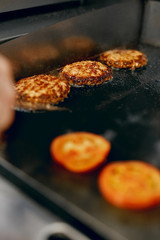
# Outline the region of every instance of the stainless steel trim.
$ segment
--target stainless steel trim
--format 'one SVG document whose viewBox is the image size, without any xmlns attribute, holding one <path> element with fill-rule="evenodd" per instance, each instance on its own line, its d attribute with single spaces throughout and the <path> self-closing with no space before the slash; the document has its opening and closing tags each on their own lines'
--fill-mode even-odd
<svg viewBox="0 0 160 240">
<path fill-rule="evenodd" d="M 57 222 L 48 225 L 40 231 L 35 240 L 47 240 L 50 236 L 54 236 L 56 234 L 63 234 L 63 235 L 71 240 L 91 240 L 91 239 L 85 236 L 74 228 L 67 224 L 63 222 Z"/>
</svg>

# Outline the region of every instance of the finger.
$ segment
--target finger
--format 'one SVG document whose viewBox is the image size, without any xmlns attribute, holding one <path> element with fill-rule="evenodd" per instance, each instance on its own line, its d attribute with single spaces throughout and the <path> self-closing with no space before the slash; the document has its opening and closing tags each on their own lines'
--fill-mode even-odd
<svg viewBox="0 0 160 240">
<path fill-rule="evenodd" d="M 0 132 L 2 132 L 6 130 L 10 127 L 14 119 L 15 115 L 15 113 L 13 109 L 7 104 L 1 101 L 0 102 L 0 114 L 1 112 L 0 117 Z"/>
</svg>

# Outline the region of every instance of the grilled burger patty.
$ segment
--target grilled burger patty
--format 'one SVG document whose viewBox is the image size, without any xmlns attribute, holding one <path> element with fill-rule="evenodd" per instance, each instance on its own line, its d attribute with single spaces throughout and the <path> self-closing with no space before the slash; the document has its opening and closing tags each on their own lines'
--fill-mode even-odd
<svg viewBox="0 0 160 240">
<path fill-rule="evenodd" d="M 112 72 L 111 68 L 99 62 L 95 61 L 81 61 L 79 62 L 75 62 L 71 64 L 65 66 L 62 70 L 60 74 L 60 76 L 64 79 L 68 80 L 70 84 L 83 85 L 98 85 L 112 78 Z"/>
<path fill-rule="evenodd" d="M 100 60 L 104 62 L 109 66 L 116 68 L 129 68 L 133 70 L 137 68 L 142 67 L 146 65 L 148 60 L 146 56 L 146 55 L 139 51 L 135 50 L 123 50 L 115 49 L 113 50 L 109 50 L 102 53 L 100 57 Z"/>
<path fill-rule="evenodd" d="M 50 75 L 45 75 L 41 74 L 43 75 L 36 75 L 22 79 L 17 82 L 15 86 L 16 94 L 16 101 L 19 102 L 27 102 L 41 104 L 51 103 L 51 104 L 60 102 L 64 100 L 67 96 L 70 90 L 70 87 L 68 82 L 57 77 Z"/>
</svg>

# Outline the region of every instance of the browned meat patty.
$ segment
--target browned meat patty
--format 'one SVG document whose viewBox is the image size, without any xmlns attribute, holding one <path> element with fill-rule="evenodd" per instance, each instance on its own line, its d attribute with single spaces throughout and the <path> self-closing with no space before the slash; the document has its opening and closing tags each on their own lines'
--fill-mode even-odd
<svg viewBox="0 0 160 240">
<path fill-rule="evenodd" d="M 110 50 L 103 52 L 100 56 L 100 60 L 104 62 L 109 66 L 115 68 L 128 68 L 133 70 L 137 68 L 142 67 L 146 65 L 148 60 L 146 56 L 146 55 L 141 52 L 136 50 L 132 50 L 128 49 L 124 50 L 114 49 L 115 50 Z"/>
<path fill-rule="evenodd" d="M 70 84 L 83 85 L 98 85 L 112 78 L 112 71 L 110 67 L 108 67 L 101 63 L 96 61 L 82 61 L 78 62 L 75 62 L 71 64 L 65 66 L 62 70 L 60 74 L 60 76 L 64 79 L 68 80 Z"/>
<path fill-rule="evenodd" d="M 55 104 L 64 100 L 67 96 L 70 91 L 70 86 L 68 82 L 57 77 L 50 75 L 46 75 L 40 74 L 42 75 L 36 75 L 22 79 L 17 82 L 15 86 L 16 94 L 16 101 L 18 105 L 26 103 L 37 105 L 35 104 Z"/>
</svg>

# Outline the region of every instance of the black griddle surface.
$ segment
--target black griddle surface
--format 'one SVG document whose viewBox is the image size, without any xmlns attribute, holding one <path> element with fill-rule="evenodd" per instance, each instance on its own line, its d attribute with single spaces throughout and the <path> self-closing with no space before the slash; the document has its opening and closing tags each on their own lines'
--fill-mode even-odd
<svg viewBox="0 0 160 240">
<path fill-rule="evenodd" d="M 74 174 L 69 172 L 52 162 L 50 155 L 49 148 L 51 142 L 54 137 L 68 132 L 81 131 L 87 131 L 99 134 L 111 141 L 112 148 L 107 161 L 104 165 L 108 162 L 119 160 L 129 160 L 134 159 L 148 162 L 160 168 L 160 57 L 160 48 L 144 46 L 139 46 L 139 50 L 143 51 L 148 57 L 148 65 L 142 69 L 138 69 L 134 71 L 124 70 L 113 70 L 113 79 L 102 85 L 93 87 L 72 87 L 69 97 L 58 107 L 64 107 L 67 109 L 48 112 L 17 112 L 15 122 L 11 128 L 7 133 L 7 146 L 5 152 L 5 160 L 18 169 L 20 169 L 30 177 L 38 182 L 32 187 L 45 195 L 49 189 L 50 195 L 46 194 L 46 198 L 52 197 L 51 204 L 55 205 L 54 198 L 54 194 L 57 194 L 65 200 L 59 203 L 64 211 L 68 211 L 85 225 L 91 228 L 102 237 L 112 239 L 121 239 L 138 240 L 148 240 L 150 239 L 159 240 L 160 234 L 160 207 L 151 210 L 143 211 L 132 211 L 119 209 L 112 206 L 104 200 L 99 192 L 97 184 L 97 178 L 102 167 L 93 172 L 85 174 Z M 119 238 L 112 235 L 112 230 L 116 233 Z"/>
</svg>

